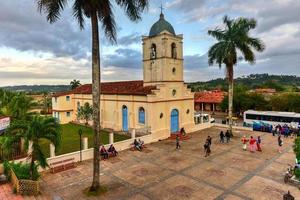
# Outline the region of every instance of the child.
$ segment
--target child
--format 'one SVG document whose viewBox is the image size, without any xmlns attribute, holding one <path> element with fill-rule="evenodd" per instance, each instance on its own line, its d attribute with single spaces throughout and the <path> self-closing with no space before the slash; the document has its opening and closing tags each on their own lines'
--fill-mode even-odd
<svg viewBox="0 0 300 200">
<path fill-rule="evenodd" d="M 259 135 L 256 141 L 257 148 L 258 149 L 256 150 L 261 152 L 262 151 L 261 146 L 261 139 Z"/>
<path fill-rule="evenodd" d="M 247 150 L 247 146 L 248 138 L 247 140 L 246 136 L 242 136 L 244 137 L 241 139 L 243 146 L 243 150 L 246 151 Z"/>
</svg>

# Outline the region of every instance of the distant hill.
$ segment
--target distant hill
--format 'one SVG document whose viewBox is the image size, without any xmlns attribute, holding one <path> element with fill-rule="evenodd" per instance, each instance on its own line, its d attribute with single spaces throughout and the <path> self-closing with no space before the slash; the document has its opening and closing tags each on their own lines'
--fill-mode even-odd
<svg viewBox="0 0 300 200">
<path fill-rule="evenodd" d="M 247 89 L 266 88 L 272 88 L 278 91 L 291 91 L 300 92 L 300 77 L 288 75 L 280 75 L 258 74 L 252 74 L 248 76 L 239 77 L 234 80 L 234 84 L 243 84 Z M 70 90 L 70 85 L 21 85 L 19 86 L 13 86 L 1 87 L 4 89 L 15 91 L 22 91 L 30 93 L 55 92 L 67 91 Z M 198 91 L 207 90 L 220 89 L 226 91 L 227 89 L 227 80 L 223 78 L 216 79 L 204 82 L 196 82 L 188 83 L 188 87 L 192 89 L 192 91 Z"/>
<path fill-rule="evenodd" d="M 47 92 L 53 93 L 57 92 L 66 91 L 70 90 L 70 85 L 22 85 L 18 86 L 12 86 L 0 87 L 2 89 L 13 91 L 23 91 L 29 93 L 35 93 L 33 94 Z"/>
<path fill-rule="evenodd" d="M 239 77 L 234 80 L 234 84 L 241 84 L 245 86 L 249 89 L 264 88 L 272 88 L 277 90 L 278 91 L 295 91 L 299 92 L 300 84 L 300 77 L 289 75 L 279 75 L 259 74 L 252 74 L 248 76 Z M 188 86 L 194 91 L 211 90 L 216 89 L 227 90 L 228 84 L 226 79 L 224 78 L 219 78 L 217 79 L 216 79 L 204 82 L 198 82 L 188 83 Z"/>
</svg>

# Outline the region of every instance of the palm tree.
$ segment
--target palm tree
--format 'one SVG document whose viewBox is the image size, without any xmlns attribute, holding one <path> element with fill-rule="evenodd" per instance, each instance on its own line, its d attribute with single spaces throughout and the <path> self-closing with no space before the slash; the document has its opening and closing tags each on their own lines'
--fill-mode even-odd
<svg viewBox="0 0 300 200">
<path fill-rule="evenodd" d="M 26 94 L 21 92 L 21 93 L 16 92 L 4 91 L 0 91 L 0 114 L 9 116 L 14 119 L 17 120 L 27 120 L 32 116 L 33 112 L 30 111 L 34 108 L 33 107 L 37 105 L 33 100 L 33 98 L 26 96 Z"/>
<path fill-rule="evenodd" d="M 99 153 L 98 149 L 100 145 L 100 73 L 100 58 L 98 20 L 100 22 L 104 30 L 105 35 L 113 42 L 116 42 L 116 23 L 114 18 L 113 7 L 110 0 L 73 0 L 73 16 L 78 22 L 81 29 L 84 29 L 85 17 L 91 19 L 92 37 L 92 81 L 93 115 L 94 148 L 93 179 L 92 185 L 89 191 L 97 191 L 100 185 L 99 182 L 100 164 Z M 40 12 L 44 11 L 47 15 L 47 20 L 52 24 L 60 18 L 60 14 L 67 4 L 68 0 L 37 0 L 38 7 Z M 143 11 L 147 8 L 149 3 L 148 0 L 115 0 L 114 3 L 124 9 L 126 14 L 130 20 L 135 21 L 139 20 Z"/>
<path fill-rule="evenodd" d="M 251 37 L 249 35 L 249 31 L 255 28 L 257 23 L 255 19 L 240 18 L 233 20 L 225 16 L 223 20 L 225 27 L 224 29 L 217 28 L 214 30 L 209 30 L 207 33 L 219 41 L 209 49 L 208 56 L 208 61 L 209 65 L 214 65 L 212 64 L 217 63 L 221 69 L 222 64 L 226 64 L 226 75 L 228 79 L 228 106 L 229 128 L 230 133 L 232 134 L 232 118 L 233 96 L 233 81 L 234 73 L 233 66 L 237 64 L 238 58 L 238 53 L 241 53 L 243 59 L 251 64 L 254 64 L 256 59 L 254 54 L 253 49 L 259 52 L 261 52 L 265 49 L 265 45 L 260 39 Z"/>
<path fill-rule="evenodd" d="M 4 149 L 10 149 L 14 143 L 20 141 L 21 138 L 24 138 L 25 142 L 25 146 L 26 150 L 31 149 L 31 153 L 27 156 L 31 158 L 30 167 L 30 173 L 31 179 L 33 179 L 35 163 L 36 160 L 41 168 L 46 168 L 48 165 L 46 160 L 46 156 L 44 154 L 41 149 L 40 142 L 41 139 L 46 139 L 50 141 L 55 147 L 56 152 L 60 145 L 61 141 L 61 137 L 60 126 L 55 118 L 51 117 L 34 116 L 31 121 L 24 121 L 22 122 L 18 121 L 12 124 L 5 133 L 3 144 Z"/>
<path fill-rule="evenodd" d="M 75 79 L 74 80 L 70 82 L 70 85 L 72 90 L 76 88 L 81 85 L 80 81 Z"/>
<path fill-rule="evenodd" d="M 85 126 L 88 126 L 88 122 L 92 117 L 93 113 L 93 109 L 91 105 L 87 102 L 86 102 L 83 107 L 82 105 L 78 111 L 77 115 L 78 119 L 86 120 L 85 121 Z"/>
</svg>

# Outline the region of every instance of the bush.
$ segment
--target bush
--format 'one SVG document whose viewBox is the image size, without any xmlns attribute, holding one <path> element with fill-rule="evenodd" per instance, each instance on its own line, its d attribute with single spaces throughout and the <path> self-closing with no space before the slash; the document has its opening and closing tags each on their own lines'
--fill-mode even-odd
<svg viewBox="0 0 300 200">
<path fill-rule="evenodd" d="M 296 137 L 298 138 L 295 138 L 293 149 L 297 159 L 298 159 L 298 163 L 300 160 L 300 137 Z"/>
<path fill-rule="evenodd" d="M 300 180 L 300 169 L 295 169 L 295 175 L 298 180 Z"/>
<path fill-rule="evenodd" d="M 12 169 L 19 180 L 20 179 L 33 180 L 35 181 L 39 179 L 40 175 L 38 171 L 38 165 L 35 164 L 34 166 L 33 175 L 33 179 L 31 179 L 30 174 L 30 164 L 26 163 L 25 164 L 19 163 L 13 163 L 15 162 L 10 163 L 7 161 L 5 161 L 4 164 L 4 172 L 10 179 L 10 175 L 9 170 Z"/>
</svg>

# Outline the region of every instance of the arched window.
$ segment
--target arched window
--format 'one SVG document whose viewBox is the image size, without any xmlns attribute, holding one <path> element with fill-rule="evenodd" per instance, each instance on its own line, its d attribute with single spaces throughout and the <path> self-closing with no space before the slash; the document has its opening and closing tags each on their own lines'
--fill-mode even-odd
<svg viewBox="0 0 300 200">
<path fill-rule="evenodd" d="M 152 59 L 156 59 L 157 55 L 156 46 L 154 43 L 151 45 L 151 49 L 150 58 Z"/>
<path fill-rule="evenodd" d="M 138 115 L 139 123 L 144 124 L 145 124 L 145 111 L 143 107 L 140 107 L 138 111 Z"/>
<path fill-rule="evenodd" d="M 172 43 L 171 48 L 171 57 L 173 58 L 177 58 L 176 44 L 174 43 Z"/>
</svg>

